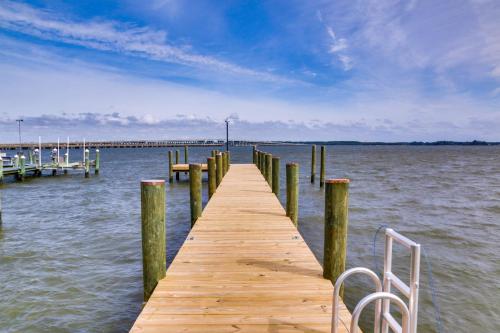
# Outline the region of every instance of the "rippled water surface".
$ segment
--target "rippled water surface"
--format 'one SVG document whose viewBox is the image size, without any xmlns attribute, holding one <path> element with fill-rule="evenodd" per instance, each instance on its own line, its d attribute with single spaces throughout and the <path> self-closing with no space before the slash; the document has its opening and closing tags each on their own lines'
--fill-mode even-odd
<svg viewBox="0 0 500 333">
<path fill-rule="evenodd" d="M 23 183 L 7 182 L 0 186 L 3 211 L 3 224 L 0 228 L 0 332 L 127 332 L 141 309 L 142 300 L 139 180 L 149 178 L 165 178 L 167 174 L 166 148 L 160 149 L 101 149 L 101 174 L 85 180 L 81 174 L 73 174 L 29 179 Z M 328 146 L 327 151 L 327 177 L 347 177 L 351 179 L 348 267 L 361 266 L 374 267 L 372 238 L 379 225 L 387 224 L 421 244 L 433 266 L 436 293 L 441 309 L 444 332 L 500 332 L 500 156 L 500 147 Z M 299 162 L 301 167 L 300 194 L 300 231 L 321 262 L 323 247 L 323 192 L 309 181 L 310 163 L 310 146 L 262 148 L 282 158 L 282 176 L 286 160 Z M 188 185 L 183 174 L 180 182 L 167 186 L 167 239 L 168 263 L 172 261 L 189 230 L 189 202 Z M 436 332 L 435 313 L 431 303 L 427 265 L 422 257 L 419 332 Z M 351 309 L 369 288 L 364 280 L 354 280 L 346 287 L 346 302 Z M 232 150 L 232 163 L 251 162 L 250 147 L 239 147 Z M 396 272 L 407 275 L 408 262 L 404 250 L 396 248 Z M 210 148 L 190 148 L 190 160 L 201 162 L 209 154 Z M 382 266 L 383 236 L 377 239 L 377 265 Z"/>
</svg>

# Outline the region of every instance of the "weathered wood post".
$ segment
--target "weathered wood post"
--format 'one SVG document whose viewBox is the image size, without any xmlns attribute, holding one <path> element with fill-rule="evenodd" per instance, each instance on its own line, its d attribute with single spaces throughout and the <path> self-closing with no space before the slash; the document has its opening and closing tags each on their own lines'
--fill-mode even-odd
<svg viewBox="0 0 500 333">
<path fill-rule="evenodd" d="M 226 175 L 227 171 L 227 152 L 222 152 L 222 173 L 223 177 Z"/>
<path fill-rule="evenodd" d="M 168 173 L 168 177 L 169 183 L 172 183 L 173 181 L 173 155 L 172 151 L 169 151 L 168 154 L 169 169 Z"/>
<path fill-rule="evenodd" d="M 180 158 L 180 151 L 178 150 L 176 150 L 175 155 L 175 164 L 179 164 Z M 180 173 L 178 171 L 175 173 L 175 177 L 178 182 L 180 178 Z"/>
<path fill-rule="evenodd" d="M 216 150 L 212 150 L 211 153 L 211 155 L 214 159 L 216 157 L 217 151 Z"/>
<path fill-rule="evenodd" d="M 95 174 L 98 175 L 100 170 L 100 151 L 101 150 L 97 149 L 95 151 Z"/>
<path fill-rule="evenodd" d="M 326 181 L 325 198 L 325 217 L 324 244 L 323 275 L 325 279 L 330 279 L 334 285 L 336 280 L 345 270 L 347 247 L 348 215 L 348 197 L 349 179 L 332 179 Z M 340 295 L 343 296 L 343 288 Z"/>
<path fill-rule="evenodd" d="M 25 177 L 26 171 L 26 157 L 23 155 L 20 156 L 20 161 L 18 175 L 19 180 L 23 181 Z"/>
<path fill-rule="evenodd" d="M 311 160 L 311 183 L 313 183 L 315 182 L 316 164 L 316 145 L 312 145 Z"/>
<path fill-rule="evenodd" d="M 253 160 L 253 164 L 256 164 L 257 162 L 257 150 L 256 145 L 253 145 L 252 148 L 252 154 Z"/>
<path fill-rule="evenodd" d="M 286 211 L 287 217 L 288 215 L 296 227 L 298 224 L 298 190 L 299 168 L 298 163 L 288 163 L 286 166 L 287 191 Z"/>
<path fill-rule="evenodd" d="M 216 178 L 216 163 L 215 158 L 211 157 L 207 158 L 208 178 L 208 194 L 209 200 L 215 192 L 217 187 Z"/>
<path fill-rule="evenodd" d="M 272 154 L 268 153 L 265 156 L 265 178 L 269 185 L 270 186 L 272 187 Z"/>
<path fill-rule="evenodd" d="M 258 169 L 260 165 L 260 151 L 257 150 L 256 153 L 256 161 L 255 165 L 256 165 Z"/>
<path fill-rule="evenodd" d="M 188 160 L 188 147 L 186 144 L 184 147 L 184 164 L 188 164 L 189 163 Z M 185 172 L 184 174 L 186 175 L 187 173 Z"/>
<path fill-rule="evenodd" d="M 148 301 L 159 280 L 165 277 L 166 271 L 166 256 L 165 213 L 166 209 L 165 188 L 165 180 L 143 180 L 141 183 L 141 220 L 142 242 L 143 268 L 144 301 Z"/>
<path fill-rule="evenodd" d="M 227 153 L 226 164 L 227 162 L 226 172 L 229 171 L 231 163 L 231 156 L 230 151 L 227 151 L 226 155 Z"/>
<path fill-rule="evenodd" d="M 190 164 L 189 167 L 190 196 L 191 223 L 191 227 L 193 227 L 197 219 L 201 216 L 202 210 L 202 169 L 201 164 Z"/>
<path fill-rule="evenodd" d="M 222 180 L 223 176 L 222 157 L 222 154 L 220 153 L 219 152 L 216 156 L 216 186 L 218 187 L 220 184 Z"/>
<path fill-rule="evenodd" d="M 0 182 L 3 182 L 3 177 L 4 179 L 3 172 L 3 160 L 1 156 L 0 157 Z"/>
<path fill-rule="evenodd" d="M 85 178 L 89 178 L 90 174 L 90 154 L 89 149 L 85 149 L 84 155 L 85 163 Z"/>
<path fill-rule="evenodd" d="M 280 158 L 278 157 L 273 157 L 272 160 L 272 190 L 274 194 L 278 197 L 279 197 L 280 191 Z"/>
<path fill-rule="evenodd" d="M 322 187 L 324 186 L 325 178 L 325 162 L 326 148 L 325 146 L 321 146 L 320 155 L 320 187 Z"/>
<path fill-rule="evenodd" d="M 264 176 L 266 159 L 266 153 L 262 152 L 260 154 L 260 174 L 261 172 L 263 176 Z"/>
</svg>

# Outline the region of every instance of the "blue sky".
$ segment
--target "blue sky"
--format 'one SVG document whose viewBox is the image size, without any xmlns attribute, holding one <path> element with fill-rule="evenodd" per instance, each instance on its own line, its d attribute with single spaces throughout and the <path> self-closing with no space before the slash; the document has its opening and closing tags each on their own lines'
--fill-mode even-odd
<svg viewBox="0 0 500 333">
<path fill-rule="evenodd" d="M 262 139 L 397 141 L 430 140 L 500 140 L 500 4 L 499 0 L 439 1 L 408 0 L 282 1 L 209 1 L 165 0 L 143 1 L 36 1 L 22 2 L 1 0 L 0 8 L 0 141 L 16 141 L 16 118 L 24 118 L 25 140 L 36 140 L 39 134 L 48 140 L 69 135 L 74 139 L 181 138 L 223 138 L 223 119 L 231 117 L 233 138 Z"/>
</svg>

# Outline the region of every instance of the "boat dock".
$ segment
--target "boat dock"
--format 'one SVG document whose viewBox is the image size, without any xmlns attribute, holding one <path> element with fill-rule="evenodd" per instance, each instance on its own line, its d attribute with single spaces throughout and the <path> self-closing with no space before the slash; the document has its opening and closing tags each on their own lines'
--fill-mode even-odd
<svg viewBox="0 0 500 333">
<path fill-rule="evenodd" d="M 307 245 L 275 194 L 257 166 L 253 164 L 232 164 L 196 222 L 177 255 L 166 272 L 156 267 L 162 275 L 130 332 L 204 332 L 273 332 L 277 333 L 294 332 L 331 332 L 333 288 L 331 280 L 323 278 L 323 269 Z M 339 332 L 347 332 L 352 316 L 341 301 Z M 143 220 L 143 230 L 152 226 Z M 147 207 L 142 211 L 153 214 Z M 157 195 L 165 195 L 159 189 Z M 160 229 L 165 224 L 158 223 Z M 153 180 L 146 185 L 155 184 Z"/>
</svg>

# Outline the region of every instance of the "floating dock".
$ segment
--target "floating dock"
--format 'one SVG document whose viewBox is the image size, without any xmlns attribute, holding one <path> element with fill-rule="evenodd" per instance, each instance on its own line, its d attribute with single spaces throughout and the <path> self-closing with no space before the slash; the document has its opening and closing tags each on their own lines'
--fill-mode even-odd
<svg viewBox="0 0 500 333">
<path fill-rule="evenodd" d="M 189 172 L 189 164 L 173 164 L 173 172 Z M 207 172 L 208 170 L 208 165 L 206 164 L 201 164 L 201 168 L 202 172 Z"/>
<path fill-rule="evenodd" d="M 193 227 L 186 240 L 168 269 L 165 278 L 161 279 L 136 321 L 130 332 L 197 332 L 201 333 L 248 332 L 273 332 L 277 333 L 294 332 L 331 333 L 333 287 L 331 281 L 323 278 L 323 269 L 305 242 L 257 167 L 252 164 L 232 164 L 230 168 Z M 339 332 L 347 332 L 351 319 L 350 313 L 342 302 L 340 311 L 341 323 Z"/>
</svg>

